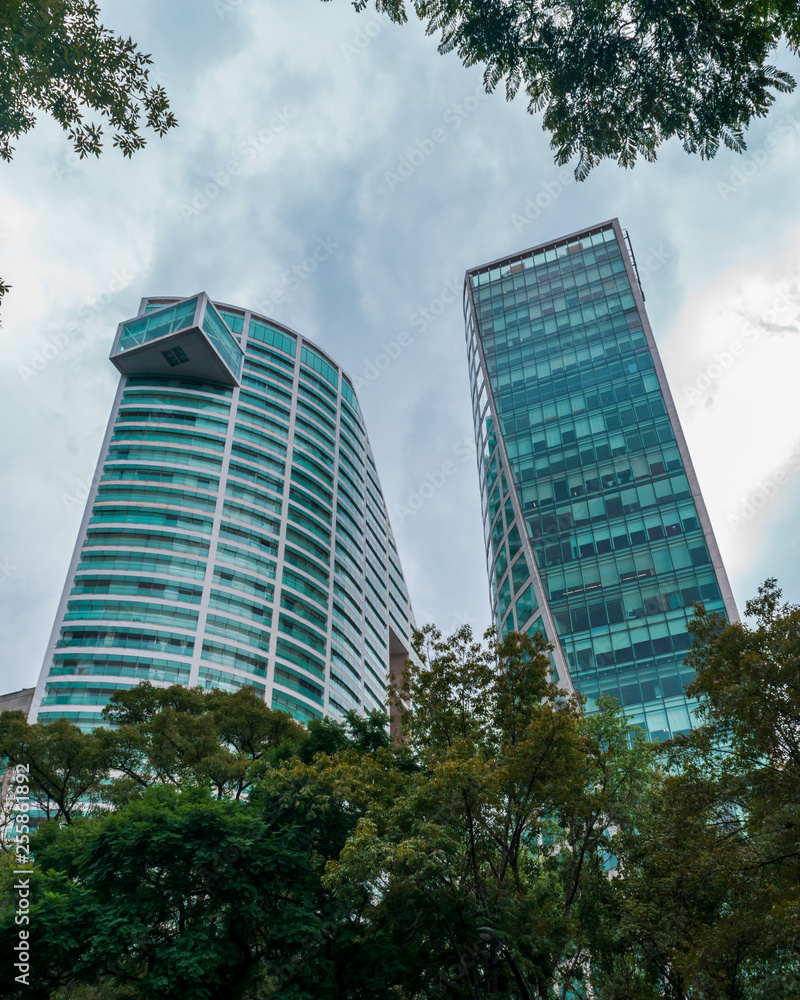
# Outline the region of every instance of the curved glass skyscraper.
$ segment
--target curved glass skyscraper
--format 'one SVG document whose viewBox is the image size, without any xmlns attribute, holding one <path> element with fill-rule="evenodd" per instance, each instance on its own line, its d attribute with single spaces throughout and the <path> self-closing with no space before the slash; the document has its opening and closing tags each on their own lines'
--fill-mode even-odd
<svg viewBox="0 0 800 1000">
<path fill-rule="evenodd" d="M 401 669 L 410 646 L 411 610 L 369 442 L 353 387 L 338 365 L 304 337 L 268 319 L 239 308 L 215 305 L 203 294 L 186 299 L 144 299 L 138 317 L 120 325 L 110 357 L 122 375 L 30 716 L 44 722 L 61 716 L 88 728 L 101 723 L 101 709 L 113 692 L 145 680 L 231 690 L 249 685 L 272 706 L 304 719 L 384 707 L 388 671 Z"/>
<path fill-rule="evenodd" d="M 655 740 L 691 728 L 690 708 L 682 687 L 692 679 L 682 664 L 690 639 L 685 627 L 696 601 L 737 620 L 735 605 L 646 314 L 634 262 L 617 219 L 467 271 L 464 303 L 490 587 L 495 622 L 501 631 L 541 629 L 554 644 L 553 662 L 561 683 L 588 695 L 589 707 L 601 692 L 613 696 Z"/>
</svg>

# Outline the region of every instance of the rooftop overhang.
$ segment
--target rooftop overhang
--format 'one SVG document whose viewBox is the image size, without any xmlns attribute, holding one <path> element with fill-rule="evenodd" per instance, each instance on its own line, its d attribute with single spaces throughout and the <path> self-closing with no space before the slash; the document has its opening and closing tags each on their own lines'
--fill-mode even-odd
<svg viewBox="0 0 800 1000">
<path fill-rule="evenodd" d="M 204 292 L 120 324 L 110 356 L 111 361 L 123 375 L 147 374 L 188 378 L 234 386 L 239 386 L 244 356 L 238 343 Z"/>
</svg>

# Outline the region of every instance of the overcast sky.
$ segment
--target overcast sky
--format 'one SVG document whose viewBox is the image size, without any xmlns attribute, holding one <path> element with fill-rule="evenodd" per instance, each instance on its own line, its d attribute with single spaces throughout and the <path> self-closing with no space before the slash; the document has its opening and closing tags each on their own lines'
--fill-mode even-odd
<svg viewBox="0 0 800 1000">
<path fill-rule="evenodd" d="M 107 357 L 117 323 L 136 314 L 141 296 L 206 291 L 213 299 L 260 310 L 314 339 L 364 385 L 359 395 L 417 618 L 449 630 L 466 620 L 482 630 L 490 621 L 460 298 L 464 269 L 616 216 L 630 234 L 646 294 L 646 303 L 740 610 L 766 576 L 778 576 L 787 598 L 800 602 L 800 563 L 796 513 L 800 499 L 800 96 L 787 95 L 750 132 L 744 158 L 726 151 L 706 163 L 670 143 L 655 162 L 624 171 L 607 163 L 580 185 L 553 163 L 547 137 L 522 100 L 482 95 L 480 68 L 464 70 L 454 54 L 441 58 L 419 23 L 395 27 L 373 14 L 356 15 L 347 0 L 140 0 L 136 3 L 102 3 L 105 22 L 153 54 L 156 75 L 168 90 L 180 127 L 125 161 L 111 146 L 98 161 L 77 161 L 64 134 L 46 119 L 18 142 L 14 162 L 0 165 L 0 276 L 14 287 L 2 308 L 0 363 L 4 489 L 0 498 L 0 693 L 36 683 L 117 381 Z M 328 259 L 302 281 L 291 274 L 322 240 L 331 248 Z M 418 511 L 405 515 L 409 497 L 430 475 L 445 482 Z M 457 470 L 448 478 L 434 475 L 450 459 Z M 780 64 L 800 75 L 796 61 L 784 55 Z"/>
</svg>

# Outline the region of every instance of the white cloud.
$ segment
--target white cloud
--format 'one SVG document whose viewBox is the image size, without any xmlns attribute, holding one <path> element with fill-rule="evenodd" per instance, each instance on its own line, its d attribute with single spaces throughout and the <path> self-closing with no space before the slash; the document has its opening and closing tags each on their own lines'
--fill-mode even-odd
<svg viewBox="0 0 800 1000">
<path fill-rule="evenodd" d="M 772 289 L 797 279 L 798 234 L 789 206 L 796 204 L 797 130 L 780 133 L 766 161 L 727 199 L 717 191 L 740 161 L 727 152 L 708 164 L 687 156 L 673 143 L 656 162 L 625 172 L 604 164 L 582 185 L 571 183 L 521 231 L 512 218 L 560 175 L 539 122 L 526 114 L 524 99 L 507 104 L 499 93 L 462 115 L 482 76 L 478 67 L 464 71 L 454 54 L 440 58 L 419 24 L 384 27 L 359 49 L 356 32 L 369 24 L 347 4 L 302 0 L 232 0 L 221 18 L 213 0 L 104 4 L 106 21 L 142 42 L 170 93 L 182 126 L 126 161 L 110 147 L 99 161 L 74 163 L 66 138 L 47 121 L 19 142 L 15 161 L 3 171 L 0 275 L 15 286 L 3 305 L 0 361 L 5 489 L 0 499 L 0 564 L 7 555 L 18 569 L 0 586 L 4 689 L 34 683 L 80 519 L 61 499 L 93 470 L 116 381 L 107 356 L 117 323 L 136 312 L 141 295 L 208 291 L 213 297 L 252 306 L 286 287 L 285 273 L 321 238 L 333 238 L 341 247 L 272 314 L 317 340 L 355 376 L 403 329 L 413 341 L 360 397 L 389 507 L 400 505 L 472 429 L 460 301 L 450 304 L 422 331 L 410 321 L 470 266 L 616 215 L 630 231 L 640 265 L 661 248 L 667 257 L 644 276 L 650 314 L 681 409 L 690 444 L 740 599 L 781 560 L 786 548 L 774 531 L 790 523 L 791 485 L 739 534 L 724 532 L 730 501 L 778 465 L 793 447 L 798 423 L 792 373 L 798 369 L 794 336 L 764 337 L 720 382 L 712 406 L 689 408 L 680 401 L 680 385 L 740 332 L 743 308 L 759 311 Z M 487 625 L 489 612 L 476 472 L 469 461 L 396 533 L 418 617 L 448 626 L 459 616 Z M 17 370 L 72 322 L 79 326 L 41 372 L 23 383 Z M 437 130 L 446 134 L 399 185 L 385 177 Z M 242 166 L 193 216 L 181 210 L 233 160 Z M 752 132 L 754 154 L 797 102 L 788 96 Z M 797 560 L 786 566 L 786 593 L 800 591 Z M 271 119 L 281 112 L 295 115 L 268 139 Z"/>
</svg>

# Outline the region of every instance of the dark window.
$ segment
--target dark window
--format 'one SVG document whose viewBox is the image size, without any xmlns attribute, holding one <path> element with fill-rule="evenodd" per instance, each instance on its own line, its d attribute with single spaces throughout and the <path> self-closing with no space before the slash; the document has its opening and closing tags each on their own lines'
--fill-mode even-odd
<svg viewBox="0 0 800 1000">
<path fill-rule="evenodd" d="M 592 627 L 600 627 L 608 624 L 605 606 L 602 604 L 597 604 L 589 606 L 589 615 Z"/>
</svg>

